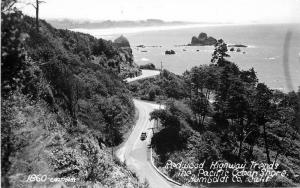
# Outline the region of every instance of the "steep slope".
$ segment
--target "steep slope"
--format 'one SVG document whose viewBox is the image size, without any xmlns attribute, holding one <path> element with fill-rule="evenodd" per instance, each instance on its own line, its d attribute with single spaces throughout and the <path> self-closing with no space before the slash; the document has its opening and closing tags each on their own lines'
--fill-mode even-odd
<svg viewBox="0 0 300 188">
<path fill-rule="evenodd" d="M 116 133 L 115 140 L 111 145 L 120 143 L 121 137 L 119 130 L 130 120 L 133 115 L 133 105 L 130 99 L 127 91 L 122 81 L 122 76 L 132 73 L 131 70 L 127 70 L 121 69 L 126 63 L 127 67 L 135 68 L 132 56 L 131 49 L 116 48 L 112 42 L 100 39 L 96 39 L 90 35 L 63 30 L 57 30 L 42 20 L 39 34 L 35 31 L 33 18 L 25 17 L 23 29 L 30 35 L 25 42 L 25 47 L 29 55 L 34 62 L 38 62 L 38 66 L 42 69 L 43 74 L 50 83 L 52 90 L 53 100 L 49 95 L 46 99 L 50 104 L 57 105 L 68 110 L 75 124 L 77 120 L 82 121 L 91 128 L 95 130 L 103 142 L 107 142 L 107 138 L 112 136 L 108 133 L 104 134 L 106 128 L 113 120 L 109 116 L 117 116 L 118 121 L 115 125 Z M 117 108 L 113 110 L 108 110 L 109 107 Z"/>
<path fill-rule="evenodd" d="M 131 52 L 114 46 L 112 42 L 94 38 L 89 35 L 54 28 L 44 21 L 40 21 L 39 33 L 36 31 L 34 19 L 26 16 L 15 10 L 2 12 L 2 29 L 1 33 L 2 51 L 1 118 L 1 155 L 2 187 L 35 187 L 64 185 L 68 186 L 93 185 L 100 187 L 142 187 L 146 185 L 140 183 L 135 175 L 115 159 L 111 153 L 111 148 L 122 142 L 123 135 L 130 127 L 134 113 L 133 103 L 122 77 L 127 74 L 119 68 L 121 64 L 127 64 L 136 75 L 139 71 L 134 65 Z M 75 181 L 68 182 L 63 179 L 52 183 L 50 178 L 73 178 Z M 41 181 L 40 177 L 47 177 Z"/>
</svg>

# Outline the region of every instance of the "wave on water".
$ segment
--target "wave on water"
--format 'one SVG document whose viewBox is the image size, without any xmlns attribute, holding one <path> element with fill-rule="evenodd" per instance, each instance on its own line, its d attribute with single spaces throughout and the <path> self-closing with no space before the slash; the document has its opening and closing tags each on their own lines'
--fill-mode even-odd
<svg viewBox="0 0 300 188">
<path fill-rule="evenodd" d="M 275 60 L 280 56 L 273 56 L 275 57 L 269 57 L 263 59 L 270 60 Z"/>
<path fill-rule="evenodd" d="M 227 43 L 227 47 L 228 46 L 236 48 L 243 48 L 245 47 L 240 47 L 234 46 L 241 43 Z M 245 44 L 243 43 L 240 45 L 245 45 L 247 49 L 248 48 L 257 48 L 257 46 L 249 44 Z"/>
<path fill-rule="evenodd" d="M 256 46 L 254 45 L 247 45 L 247 48 L 256 48 Z"/>
<path fill-rule="evenodd" d="M 127 28 L 121 27 L 111 28 L 91 29 L 86 29 L 82 28 L 70 29 L 73 31 L 81 32 L 90 34 L 98 38 L 103 37 L 108 38 L 112 36 L 112 35 L 129 34 L 144 32 L 149 31 L 155 31 L 174 30 L 183 29 L 203 27 L 222 26 L 227 25 L 229 24 L 185 24 L 185 25 L 157 26 L 137 27 L 125 27 Z"/>
<path fill-rule="evenodd" d="M 275 60 L 277 58 L 273 57 L 269 57 L 264 59 L 271 60 Z"/>
</svg>

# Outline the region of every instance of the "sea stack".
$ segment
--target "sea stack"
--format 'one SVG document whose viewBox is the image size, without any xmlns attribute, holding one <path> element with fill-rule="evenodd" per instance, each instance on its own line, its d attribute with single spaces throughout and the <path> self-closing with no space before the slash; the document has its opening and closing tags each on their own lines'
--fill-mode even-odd
<svg viewBox="0 0 300 188">
<path fill-rule="evenodd" d="M 191 44 L 188 45 L 197 46 L 213 45 L 215 45 L 217 42 L 218 41 L 214 38 L 210 36 L 209 36 L 205 33 L 201 32 L 198 37 L 194 36 L 192 37 Z"/>
</svg>

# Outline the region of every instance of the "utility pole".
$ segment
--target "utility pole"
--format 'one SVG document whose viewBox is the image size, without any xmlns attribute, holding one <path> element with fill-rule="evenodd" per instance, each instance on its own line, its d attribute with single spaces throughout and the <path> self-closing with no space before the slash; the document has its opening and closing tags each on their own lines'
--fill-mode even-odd
<svg viewBox="0 0 300 188">
<path fill-rule="evenodd" d="M 154 129 L 156 128 L 153 127 L 148 129 L 152 129 L 152 132 L 154 136 Z"/>
</svg>

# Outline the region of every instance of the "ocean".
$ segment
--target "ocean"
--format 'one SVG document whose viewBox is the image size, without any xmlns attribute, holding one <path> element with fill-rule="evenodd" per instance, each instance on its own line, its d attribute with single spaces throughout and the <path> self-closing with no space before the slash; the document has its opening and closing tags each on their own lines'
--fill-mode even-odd
<svg viewBox="0 0 300 188">
<path fill-rule="evenodd" d="M 246 48 L 240 48 L 242 52 L 228 52 L 230 56 L 228 60 L 236 63 L 240 68 L 245 70 L 253 67 L 257 73 L 260 82 L 263 82 L 273 89 L 278 89 L 285 92 L 293 90 L 297 90 L 300 85 L 300 24 L 256 24 L 251 25 L 199 25 L 169 26 L 138 28 L 89 29 L 75 29 L 75 30 L 91 34 L 98 38 L 113 40 L 122 34 L 128 39 L 131 45 L 136 63 L 140 65 L 148 63 L 152 63 L 159 69 L 162 61 L 163 68 L 168 70 L 177 74 L 181 74 L 185 71 L 202 64 L 209 64 L 214 47 L 212 46 L 180 46 L 190 43 L 192 36 L 198 36 L 200 32 L 204 32 L 217 39 L 222 39 L 228 44 L 243 44 L 249 46 Z M 175 50 L 175 55 L 165 55 L 165 50 Z M 145 45 L 145 48 L 135 47 L 139 45 Z M 288 32 L 290 32 L 290 37 L 286 37 Z"/>
</svg>

